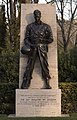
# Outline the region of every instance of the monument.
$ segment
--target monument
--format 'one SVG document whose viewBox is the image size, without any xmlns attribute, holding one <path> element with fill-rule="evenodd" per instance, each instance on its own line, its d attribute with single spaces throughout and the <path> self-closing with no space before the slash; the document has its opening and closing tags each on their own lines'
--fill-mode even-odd
<svg viewBox="0 0 77 120">
<path fill-rule="evenodd" d="M 62 90 L 58 89 L 58 76 L 57 57 L 57 31 L 56 26 L 57 28 L 56 21 L 56 12 L 55 5 L 47 4 L 22 4 L 21 7 L 21 30 L 20 37 L 21 35 L 20 42 L 20 61 L 19 80 L 19 89 L 16 90 L 16 116 L 19 117 L 44 117 L 61 116 L 61 91 Z M 49 67 L 48 65 L 49 63 Z"/>
</svg>

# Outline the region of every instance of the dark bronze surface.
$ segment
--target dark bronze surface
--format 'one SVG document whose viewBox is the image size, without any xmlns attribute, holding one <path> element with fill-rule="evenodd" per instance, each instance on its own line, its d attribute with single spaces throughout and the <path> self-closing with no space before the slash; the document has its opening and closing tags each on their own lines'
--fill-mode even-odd
<svg viewBox="0 0 77 120">
<path fill-rule="evenodd" d="M 26 68 L 24 75 L 23 80 L 21 87 L 23 89 L 27 89 L 29 88 L 32 77 L 32 75 L 34 67 L 36 60 L 37 56 L 38 57 L 40 62 L 42 75 L 42 79 L 44 80 L 44 84 L 43 89 L 51 89 L 51 86 L 49 85 L 49 81 L 51 78 L 49 74 L 48 63 L 47 53 L 48 51 L 48 44 L 52 43 L 53 41 L 53 37 L 51 28 L 48 24 L 44 23 L 40 20 L 41 18 L 41 12 L 39 10 L 35 10 L 34 13 L 35 22 L 31 23 L 32 24 L 27 25 L 26 30 L 24 42 L 25 47 L 26 46 L 28 45 L 30 49 L 28 56 L 28 60 Z M 30 53 L 31 51 L 31 55 Z M 25 53 L 26 55 L 26 52 Z"/>
<path fill-rule="evenodd" d="M 40 1 L 38 0 L 34 0 L 34 3 L 38 3 Z"/>
</svg>

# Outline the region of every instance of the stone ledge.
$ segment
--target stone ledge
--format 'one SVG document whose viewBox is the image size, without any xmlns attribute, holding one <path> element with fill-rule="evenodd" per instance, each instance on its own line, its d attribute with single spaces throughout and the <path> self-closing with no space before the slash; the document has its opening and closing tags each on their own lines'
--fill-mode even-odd
<svg viewBox="0 0 77 120">
<path fill-rule="evenodd" d="M 10 118 L 15 118 L 16 116 L 16 114 L 11 114 L 7 116 Z M 58 117 L 70 117 L 70 115 L 68 114 L 60 114 L 62 115 Z M 58 116 L 53 116 L 56 117 Z M 49 118 L 49 117 L 48 116 L 48 118 Z"/>
</svg>

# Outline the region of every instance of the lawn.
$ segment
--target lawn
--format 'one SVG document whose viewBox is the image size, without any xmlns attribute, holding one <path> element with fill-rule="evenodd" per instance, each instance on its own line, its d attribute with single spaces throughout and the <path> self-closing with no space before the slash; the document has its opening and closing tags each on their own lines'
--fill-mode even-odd
<svg viewBox="0 0 77 120">
<path fill-rule="evenodd" d="M 77 114 L 75 114 L 69 117 L 54 117 L 56 118 L 50 117 L 33 117 L 21 118 L 9 117 L 5 115 L 0 115 L 0 120 L 77 120 Z"/>
</svg>

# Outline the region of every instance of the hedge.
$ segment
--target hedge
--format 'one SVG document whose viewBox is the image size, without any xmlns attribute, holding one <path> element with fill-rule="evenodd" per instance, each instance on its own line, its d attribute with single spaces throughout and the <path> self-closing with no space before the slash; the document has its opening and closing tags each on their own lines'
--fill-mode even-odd
<svg viewBox="0 0 77 120">
<path fill-rule="evenodd" d="M 18 83 L 19 75 L 19 51 L 14 52 L 10 51 L 3 51 L 0 55 L 0 83 Z"/>
<path fill-rule="evenodd" d="M 0 82 L 0 114 L 10 114 L 10 113 L 14 114 L 15 112 L 15 89 L 18 88 L 18 84 L 12 84 L 8 83 L 6 84 L 7 83 L 3 83 L 1 84 Z"/>
<path fill-rule="evenodd" d="M 75 112 L 77 112 L 77 83 L 60 83 L 59 86 L 62 92 L 62 99 L 61 97 L 62 103 L 62 107 L 61 105 L 62 109 L 62 114 L 67 114 Z M 12 84 L 7 83 L 9 84 L 5 84 L 1 83 L 3 84 L 0 83 L 0 114 L 14 114 L 15 112 L 15 89 L 19 88 L 18 87 L 18 84 L 15 84 L 13 83 L 14 84 L 10 83 Z"/>
<path fill-rule="evenodd" d="M 58 70 L 59 82 L 77 82 L 77 46 L 72 48 L 66 53 L 68 54 L 66 54 L 60 50 L 58 53 Z"/>
<path fill-rule="evenodd" d="M 59 88 L 60 88 L 62 93 L 61 96 L 61 104 L 62 106 L 61 107 L 63 115 L 64 114 L 68 114 L 72 113 L 77 112 L 77 83 L 61 83 L 59 84 Z"/>
</svg>

